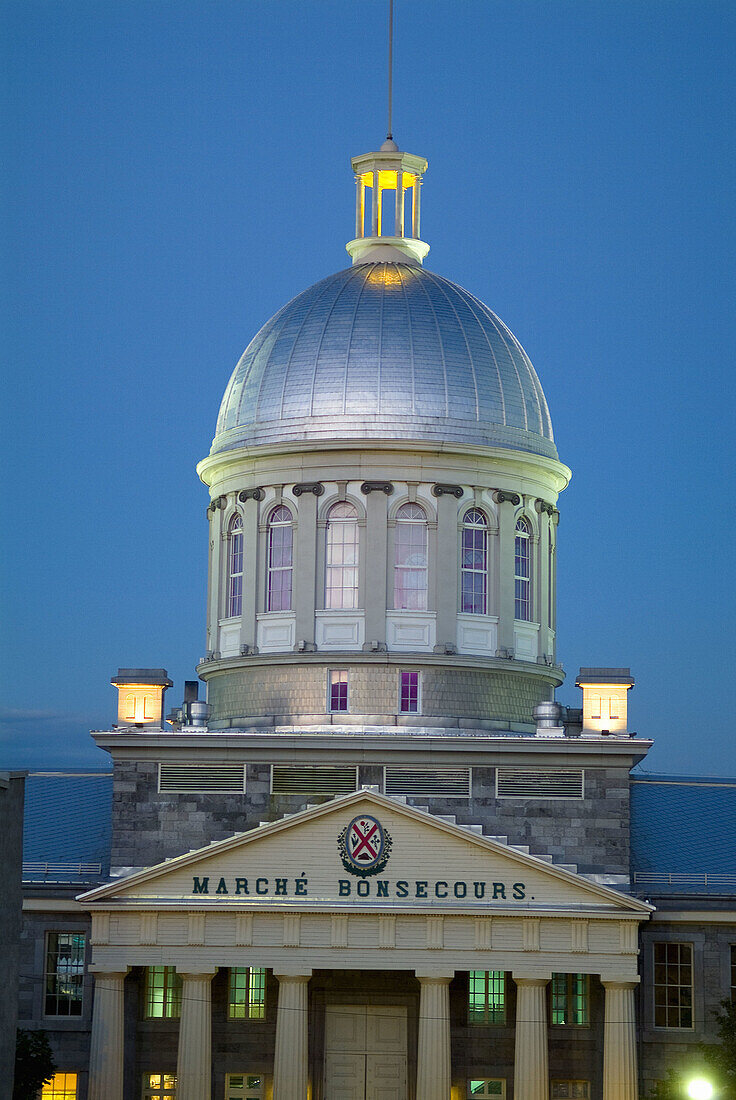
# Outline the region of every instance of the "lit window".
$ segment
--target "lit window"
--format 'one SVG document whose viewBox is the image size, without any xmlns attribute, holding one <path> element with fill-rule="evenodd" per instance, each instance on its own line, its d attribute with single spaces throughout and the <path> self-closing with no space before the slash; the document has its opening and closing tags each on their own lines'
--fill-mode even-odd
<svg viewBox="0 0 736 1100">
<path fill-rule="evenodd" d="M 587 974 L 558 974 L 553 974 L 550 986 L 551 1008 L 551 1024 L 557 1026 L 588 1027 L 590 1022 L 589 1015 L 589 982 Z"/>
<path fill-rule="evenodd" d="M 332 506 L 328 515 L 326 534 L 326 574 L 325 607 L 332 609 L 349 609 L 358 607 L 358 519 L 356 509 L 350 504 L 342 502 Z"/>
<path fill-rule="evenodd" d="M 463 519 L 461 557 L 461 612 L 484 615 L 487 611 L 487 545 L 488 539 L 487 522 L 483 513 L 476 509 L 469 509 Z"/>
<path fill-rule="evenodd" d="M 653 944 L 654 971 L 654 1026 L 658 1028 L 693 1029 L 693 990 L 692 945 L 688 943 L 676 943 L 661 942 Z"/>
<path fill-rule="evenodd" d="M 174 966 L 154 966 L 145 968 L 145 1007 L 144 1011 L 145 1017 L 150 1019 L 171 1018 L 179 1018 L 181 1011 L 182 981 Z"/>
<path fill-rule="evenodd" d="M 261 1100 L 264 1095 L 264 1079 L 261 1074 L 227 1074 L 225 1100 Z"/>
<path fill-rule="evenodd" d="M 227 615 L 231 617 L 240 616 L 242 612 L 243 564 L 243 526 L 241 516 L 236 513 L 232 518 L 229 525 L 228 536 L 229 549 L 228 554 L 228 592 Z"/>
<path fill-rule="evenodd" d="M 330 710 L 334 712 L 347 712 L 348 708 L 348 670 L 331 670 L 329 674 L 330 678 Z"/>
<path fill-rule="evenodd" d="M 268 531 L 268 582 L 267 611 L 282 611 L 291 610 L 292 593 L 293 541 L 292 514 L 287 506 L 280 505 L 271 512 Z"/>
<path fill-rule="evenodd" d="M 468 1021 L 471 1025 L 496 1024 L 504 1024 L 506 1020 L 506 977 L 504 971 L 470 971 L 469 976 Z M 495 1095 L 484 1093 L 480 1095 Z"/>
<path fill-rule="evenodd" d="M 517 521 L 515 533 L 515 616 L 516 620 L 530 621 L 532 617 L 531 608 L 531 529 L 529 521 L 522 515 Z"/>
<path fill-rule="evenodd" d="M 44 1015 L 49 1016 L 71 1017 L 81 1016 L 82 1008 L 85 944 L 85 934 L 81 932 L 48 932 L 46 947 L 45 992 Z"/>
<path fill-rule="evenodd" d="M 620 715 L 620 700 L 618 696 L 612 695 L 609 700 L 609 715 L 610 719 L 619 719 Z"/>
<path fill-rule="evenodd" d="M 589 1100 L 590 1096 L 590 1082 L 582 1080 L 553 1080 L 551 1083 L 551 1100 Z"/>
<path fill-rule="evenodd" d="M 427 565 L 428 561 L 427 546 L 427 525 L 425 511 L 416 503 L 407 503 L 400 507 L 396 516 L 394 570 L 394 608 L 402 610 L 427 610 Z"/>
<path fill-rule="evenodd" d="M 40 1095 L 40 1100 L 76 1100 L 77 1096 L 77 1073 L 56 1072 L 50 1081 L 43 1084 Z"/>
<path fill-rule="evenodd" d="M 264 968 L 252 967 L 239 967 L 229 969 L 228 1016 L 232 1019 L 240 1019 L 261 1020 L 265 1018 L 265 1002 L 266 972 Z"/>
<path fill-rule="evenodd" d="M 177 1078 L 175 1074 L 171 1074 L 153 1073 L 154 1074 L 145 1074 L 143 1078 L 143 1100 L 175 1100 L 176 1094 Z"/>
<path fill-rule="evenodd" d="M 400 713 L 418 713 L 419 709 L 419 673 L 415 671 L 402 671 L 400 674 Z"/>
<path fill-rule="evenodd" d="M 497 1097 L 503 1100 L 506 1096 L 506 1083 L 504 1078 L 474 1078 L 467 1081 L 467 1098 L 478 1097 L 486 1098 L 491 1097 Z"/>
</svg>

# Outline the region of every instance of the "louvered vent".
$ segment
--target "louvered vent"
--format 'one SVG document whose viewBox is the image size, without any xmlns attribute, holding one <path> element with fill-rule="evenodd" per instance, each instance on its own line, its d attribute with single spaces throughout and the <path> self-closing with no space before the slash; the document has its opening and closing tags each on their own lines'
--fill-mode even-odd
<svg viewBox="0 0 736 1100">
<path fill-rule="evenodd" d="M 175 793 L 201 792 L 206 793 L 222 792 L 227 793 L 242 793 L 245 789 L 245 765 L 198 764 L 176 765 L 160 763 L 159 768 L 159 791 Z"/>
<path fill-rule="evenodd" d="M 357 788 L 357 766 L 309 766 L 295 767 L 272 765 L 272 794 L 308 794 L 333 795 L 354 792 Z"/>
<path fill-rule="evenodd" d="M 497 771 L 496 784 L 496 793 L 498 798 L 569 799 L 582 799 L 584 795 L 584 769 L 517 769 L 509 767 L 499 767 Z"/>
<path fill-rule="evenodd" d="M 409 797 L 470 798 L 470 768 L 418 769 L 390 766 L 384 768 L 384 790 L 387 795 L 397 795 Z"/>
</svg>

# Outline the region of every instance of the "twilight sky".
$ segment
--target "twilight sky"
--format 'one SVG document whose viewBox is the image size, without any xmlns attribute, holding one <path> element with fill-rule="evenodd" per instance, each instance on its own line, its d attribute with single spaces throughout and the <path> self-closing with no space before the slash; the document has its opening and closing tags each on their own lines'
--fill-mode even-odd
<svg viewBox="0 0 736 1100">
<path fill-rule="evenodd" d="M 175 683 L 167 701 L 176 704 L 204 649 L 208 498 L 193 469 L 209 448 L 222 392 L 240 353 L 261 325 L 296 292 L 349 263 L 343 244 L 353 235 L 352 155 L 377 148 L 385 135 L 385 0 L 96 0 L 6 0 L 2 14 L 5 137 L 2 324 L 6 373 L 1 410 L 5 443 L 0 767 L 93 766 L 107 762 L 87 733 L 115 721 L 115 693 L 108 683 L 118 666 L 165 666 Z M 630 697 L 631 728 L 657 741 L 644 767 L 657 772 L 736 775 L 734 724 L 734 349 L 736 337 L 733 195 L 736 191 L 736 6 L 729 0 L 505 0 L 396 0 L 394 135 L 402 148 L 427 156 L 422 235 L 432 245 L 426 266 L 465 286 L 497 312 L 527 349 L 548 396 L 560 458 L 573 469 L 573 481 L 560 500 L 558 653 L 569 675 L 559 700 L 579 706 L 575 675 L 579 665 L 630 665 L 638 683 Z"/>
</svg>

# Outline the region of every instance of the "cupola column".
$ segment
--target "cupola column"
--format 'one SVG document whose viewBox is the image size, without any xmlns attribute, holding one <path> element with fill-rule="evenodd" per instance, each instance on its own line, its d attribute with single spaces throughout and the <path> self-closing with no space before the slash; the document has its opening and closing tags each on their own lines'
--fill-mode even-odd
<svg viewBox="0 0 736 1100">
<path fill-rule="evenodd" d="M 294 587 L 295 626 L 297 646 L 302 640 L 310 645 L 314 642 L 315 628 L 317 520 L 318 498 L 313 492 L 305 492 L 299 497 L 298 516 L 296 530 L 296 545 Z"/>
<path fill-rule="evenodd" d="M 243 502 L 243 553 L 244 581 L 242 595 L 241 647 L 248 646 L 251 651 L 256 647 L 257 580 L 260 575 L 257 569 L 259 513 L 259 501 L 251 497 Z"/>
<path fill-rule="evenodd" d="M 498 493 L 496 497 L 498 505 L 499 529 L 498 541 L 499 553 L 499 616 L 498 639 L 499 656 L 506 656 L 515 646 L 514 624 L 515 610 L 515 535 L 514 506 L 508 494 Z"/>
<path fill-rule="evenodd" d="M 540 533 L 538 549 L 538 572 L 539 580 L 536 617 L 540 624 L 538 651 L 540 657 L 553 652 L 550 642 L 550 528 L 551 522 L 550 517 L 543 511 L 539 516 Z"/>
<path fill-rule="evenodd" d="M 420 206 L 421 180 L 417 177 L 415 177 L 412 189 L 412 237 L 417 240 L 420 239 Z"/>
<path fill-rule="evenodd" d="M 403 172 L 400 168 L 397 172 L 395 220 L 395 236 L 404 237 L 404 185 Z"/>
<path fill-rule="evenodd" d="M 436 559 L 439 567 L 435 570 L 436 582 L 436 607 L 437 611 L 436 632 L 437 647 L 444 653 L 446 645 L 457 645 L 458 561 L 458 514 L 457 499 L 454 494 L 447 492 L 439 496 L 437 502 L 437 550 Z"/>
<path fill-rule="evenodd" d="M 378 167 L 375 167 L 373 171 L 372 202 L 372 236 L 377 237 L 381 235 L 380 214 L 380 204 L 381 200 L 380 183 L 380 173 Z"/>
<path fill-rule="evenodd" d="M 372 642 L 384 643 L 386 638 L 386 621 L 388 578 L 387 563 L 388 509 L 388 498 L 382 491 L 370 491 L 366 497 L 366 523 L 365 586 L 366 595 L 365 606 L 365 647 L 370 650 Z"/>
<path fill-rule="evenodd" d="M 356 177 L 356 222 L 355 233 L 356 239 L 363 239 L 365 231 L 364 227 L 365 223 L 365 185 L 362 176 Z"/>
<path fill-rule="evenodd" d="M 223 513 L 222 508 L 211 505 L 209 510 L 210 518 L 209 574 L 208 581 L 208 625 L 207 650 L 216 651 L 220 649 L 219 636 L 219 622 L 222 600 L 221 596 L 223 555 L 227 554 L 228 547 L 223 535 L 222 523 Z"/>
</svg>

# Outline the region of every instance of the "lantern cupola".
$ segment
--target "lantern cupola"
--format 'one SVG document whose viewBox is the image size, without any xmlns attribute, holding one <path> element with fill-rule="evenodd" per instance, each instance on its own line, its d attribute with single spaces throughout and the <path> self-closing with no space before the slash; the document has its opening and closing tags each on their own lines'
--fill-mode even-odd
<svg viewBox="0 0 736 1100">
<path fill-rule="evenodd" d="M 429 245 L 420 239 L 420 201 L 422 178 L 428 162 L 422 157 L 401 151 L 390 136 L 377 151 L 354 157 L 351 162 L 356 181 L 356 211 L 355 238 L 345 246 L 354 264 L 376 262 L 397 262 L 421 264 L 429 249 Z"/>
</svg>

